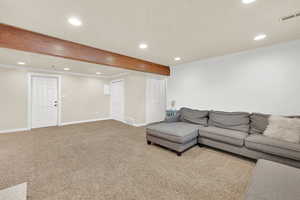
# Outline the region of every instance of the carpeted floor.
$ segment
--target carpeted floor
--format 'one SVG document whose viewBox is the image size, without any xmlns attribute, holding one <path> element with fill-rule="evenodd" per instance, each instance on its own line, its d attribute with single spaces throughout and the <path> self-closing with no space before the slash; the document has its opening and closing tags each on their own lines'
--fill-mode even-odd
<svg viewBox="0 0 300 200">
<path fill-rule="evenodd" d="M 253 162 L 233 155 L 207 148 L 200 148 L 196 146 L 179 157 L 174 153 L 154 145 L 147 145 L 145 139 L 145 129 L 133 127 L 114 121 L 110 120 L 105 121 L 60 127 L 44 128 L 26 132 L 0 134 L 0 189 L 28 181 L 28 200 L 131 200 L 231 200 L 242 199 L 254 165 Z"/>
</svg>

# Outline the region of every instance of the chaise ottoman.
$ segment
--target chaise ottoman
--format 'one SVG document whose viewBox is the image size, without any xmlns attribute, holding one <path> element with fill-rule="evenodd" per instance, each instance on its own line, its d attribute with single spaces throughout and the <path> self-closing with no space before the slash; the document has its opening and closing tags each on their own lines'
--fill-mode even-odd
<svg viewBox="0 0 300 200">
<path fill-rule="evenodd" d="M 271 161 L 259 159 L 253 172 L 253 176 L 247 191 L 245 200 L 293 200 L 300 199 L 300 191 L 299 187 L 300 183 L 300 169 L 292 167 Z"/>
<path fill-rule="evenodd" d="M 160 122 L 162 123 L 158 123 L 147 126 L 146 131 L 146 136 L 147 142 L 149 145 L 153 143 L 167 148 L 176 152 L 178 156 L 180 156 L 182 152 L 197 144 L 197 141 L 198 133 L 200 125 L 183 122 L 171 122 L 173 123 L 165 122 Z"/>
</svg>

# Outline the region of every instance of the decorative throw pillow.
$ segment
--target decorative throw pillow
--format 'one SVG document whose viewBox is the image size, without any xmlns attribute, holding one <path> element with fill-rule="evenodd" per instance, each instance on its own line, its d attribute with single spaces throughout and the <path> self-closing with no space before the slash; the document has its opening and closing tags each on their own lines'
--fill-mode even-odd
<svg viewBox="0 0 300 200">
<path fill-rule="evenodd" d="M 290 118 L 278 116 L 270 116 L 269 121 L 269 123 L 266 129 L 263 134 L 268 137 L 274 138 L 290 142 L 296 143 L 300 143 L 300 119 L 294 118 Z"/>
</svg>

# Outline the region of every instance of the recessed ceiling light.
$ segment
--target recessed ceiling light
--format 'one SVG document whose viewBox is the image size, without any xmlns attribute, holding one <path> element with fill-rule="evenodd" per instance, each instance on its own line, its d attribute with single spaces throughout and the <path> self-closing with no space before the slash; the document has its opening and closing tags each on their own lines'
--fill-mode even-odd
<svg viewBox="0 0 300 200">
<path fill-rule="evenodd" d="M 148 48 L 148 45 L 144 43 L 141 43 L 139 46 L 140 49 L 144 49 Z"/>
<path fill-rule="evenodd" d="M 82 24 L 81 20 L 75 17 L 70 17 L 68 20 L 69 23 L 75 26 L 81 26 Z"/>
<path fill-rule="evenodd" d="M 174 60 L 176 61 L 180 61 L 182 59 L 179 57 L 175 57 Z"/>
<path fill-rule="evenodd" d="M 246 4 L 250 4 L 255 2 L 257 0 L 242 0 L 242 3 Z"/>
<path fill-rule="evenodd" d="M 65 71 L 69 71 L 71 69 L 69 68 L 64 68 Z"/>
<path fill-rule="evenodd" d="M 265 34 L 261 34 L 257 35 L 254 39 L 256 41 L 262 40 L 266 38 L 268 36 Z"/>
<path fill-rule="evenodd" d="M 27 63 L 23 62 L 18 62 L 17 64 L 21 65 L 25 65 Z"/>
<path fill-rule="evenodd" d="M 100 72 L 96 72 L 97 75 L 103 74 Z"/>
</svg>

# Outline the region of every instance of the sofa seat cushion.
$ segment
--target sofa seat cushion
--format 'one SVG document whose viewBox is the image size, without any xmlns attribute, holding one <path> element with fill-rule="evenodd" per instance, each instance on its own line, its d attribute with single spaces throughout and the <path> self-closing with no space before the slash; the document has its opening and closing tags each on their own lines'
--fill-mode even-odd
<svg viewBox="0 0 300 200">
<path fill-rule="evenodd" d="M 245 146 L 250 149 L 258 151 L 275 155 L 300 161 L 300 144 L 288 142 L 276 139 L 270 138 L 260 134 L 255 134 L 248 136 L 245 140 Z"/>
<path fill-rule="evenodd" d="M 199 137 L 202 137 L 214 140 L 219 141 L 230 144 L 238 146 L 243 146 L 244 142 L 244 140 L 247 136 L 248 134 L 244 132 L 237 131 L 226 129 L 214 127 L 201 127 L 199 130 Z"/>
<path fill-rule="evenodd" d="M 246 195 L 246 200 L 292 200 L 299 199 L 300 195 L 299 184 L 300 186 L 300 169 L 295 168 L 285 165 L 270 161 L 264 160 L 258 160 L 255 168 L 253 171 L 253 175 L 247 190 Z"/>
<path fill-rule="evenodd" d="M 198 136 L 198 131 L 200 126 L 198 125 L 193 124 L 184 122 L 176 122 L 172 123 L 160 123 L 148 126 L 146 129 L 147 134 L 160 138 L 168 140 L 172 142 L 183 144 L 197 138 Z"/>
</svg>

